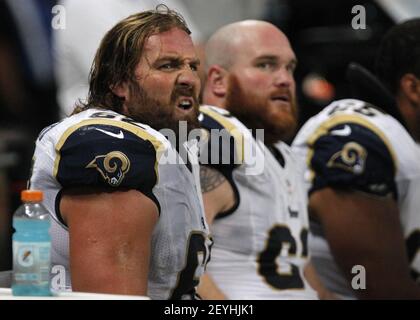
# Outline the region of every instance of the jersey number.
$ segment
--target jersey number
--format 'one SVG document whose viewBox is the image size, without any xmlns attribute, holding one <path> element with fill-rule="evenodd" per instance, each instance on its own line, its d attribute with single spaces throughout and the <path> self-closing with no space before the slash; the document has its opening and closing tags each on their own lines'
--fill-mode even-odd
<svg viewBox="0 0 420 320">
<path fill-rule="evenodd" d="M 203 272 L 200 273 L 200 276 L 204 271 L 204 269 L 208 261 L 209 257 L 209 248 L 206 248 L 206 240 L 205 236 L 201 233 L 191 233 L 187 246 L 187 256 L 186 263 L 182 271 L 178 275 L 177 284 L 172 293 L 170 299 L 177 300 L 181 299 L 182 296 L 186 294 L 195 294 L 195 288 L 199 282 L 199 277 L 196 277 L 196 273 L 201 267 Z"/>
<path fill-rule="evenodd" d="M 299 268 L 294 264 L 289 262 L 278 265 L 276 260 L 279 255 L 285 259 L 286 255 L 282 253 L 287 250 L 287 256 L 288 257 L 296 256 L 297 252 L 297 241 L 301 241 L 302 245 L 302 252 L 301 257 L 307 257 L 307 239 L 308 233 L 307 229 L 302 229 L 299 240 L 295 239 L 291 233 L 290 229 L 284 225 L 278 225 L 271 229 L 265 250 L 261 252 L 258 261 L 258 271 L 271 286 L 277 289 L 283 290 L 292 289 L 304 289 L 304 283 L 300 275 Z"/>
<path fill-rule="evenodd" d="M 132 119 L 122 115 L 118 115 L 112 114 L 105 112 L 96 112 L 98 113 L 94 113 L 89 117 L 94 118 L 109 119 L 113 119 L 121 121 L 134 125 L 143 129 L 147 129 L 138 123 L 136 122 Z"/>
<path fill-rule="evenodd" d="M 420 230 L 415 230 L 417 231 L 412 232 L 408 238 L 406 240 L 406 246 L 408 254 L 409 263 L 412 264 L 417 254 L 420 254 Z M 420 284 L 420 274 L 418 270 L 415 270 L 413 266 L 411 268 L 411 274 L 412 278 Z"/>
<path fill-rule="evenodd" d="M 342 101 L 333 108 L 329 113 L 329 115 L 336 114 L 334 113 L 346 111 L 350 109 L 354 112 L 361 114 L 368 117 L 372 117 L 376 116 L 380 114 L 384 114 L 384 112 L 376 107 L 368 103 L 361 101 Z"/>
</svg>

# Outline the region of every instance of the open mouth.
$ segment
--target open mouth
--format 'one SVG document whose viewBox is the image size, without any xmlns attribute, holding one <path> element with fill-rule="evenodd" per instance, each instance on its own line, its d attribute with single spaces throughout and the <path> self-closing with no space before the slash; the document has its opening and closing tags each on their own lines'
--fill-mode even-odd
<svg viewBox="0 0 420 320">
<path fill-rule="evenodd" d="M 193 103 L 194 105 L 192 98 L 182 98 L 178 100 L 177 107 L 180 109 L 187 111 L 193 108 Z"/>
</svg>

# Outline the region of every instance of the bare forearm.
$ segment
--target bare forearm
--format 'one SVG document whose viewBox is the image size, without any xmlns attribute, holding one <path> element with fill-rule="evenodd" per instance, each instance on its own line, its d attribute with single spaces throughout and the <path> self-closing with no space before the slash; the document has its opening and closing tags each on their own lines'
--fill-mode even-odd
<svg viewBox="0 0 420 320">
<path fill-rule="evenodd" d="M 234 206 L 236 201 L 234 192 L 232 187 L 230 184 L 222 174 L 216 170 L 212 168 L 204 166 L 201 166 L 200 171 L 200 176 L 201 186 L 203 194 L 203 198 L 204 206 L 206 214 L 207 222 L 211 224 L 216 216 L 220 213 L 227 211 Z"/>
<path fill-rule="evenodd" d="M 141 274 L 135 276 L 131 276 L 125 272 L 120 268 L 115 268 L 108 266 L 107 267 L 97 268 L 90 272 L 88 271 L 81 272 L 81 270 L 76 271 L 72 270 L 72 290 L 80 292 L 106 293 L 113 294 L 136 295 L 140 295 L 144 296 L 147 295 L 147 278 L 141 276 Z"/>
<path fill-rule="evenodd" d="M 321 221 L 334 258 L 343 273 L 347 278 L 351 287 L 354 274 L 351 273 L 354 266 L 360 265 L 364 268 L 366 288 L 362 290 L 354 290 L 354 294 L 363 299 L 416 299 L 420 298 L 420 289 L 410 277 L 407 255 L 404 244 L 404 239 L 400 224 L 398 206 L 392 198 L 380 198 L 369 196 L 359 192 L 344 192 L 331 189 L 324 189 L 313 194 L 310 199 L 311 210 Z"/>
<path fill-rule="evenodd" d="M 103 193 L 92 195 L 64 195 L 61 202 L 61 211 L 69 226 L 70 262 L 73 290 L 82 291 L 104 293 L 146 295 L 149 263 L 149 258 L 151 254 L 151 243 L 152 233 L 158 218 L 158 213 L 155 204 L 148 198 L 135 190 L 123 192 L 114 192 L 110 194 Z"/>
</svg>

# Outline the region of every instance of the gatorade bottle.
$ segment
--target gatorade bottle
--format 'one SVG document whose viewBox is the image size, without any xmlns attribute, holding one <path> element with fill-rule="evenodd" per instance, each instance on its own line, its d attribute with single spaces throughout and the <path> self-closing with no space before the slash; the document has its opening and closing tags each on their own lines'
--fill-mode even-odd
<svg viewBox="0 0 420 320">
<path fill-rule="evenodd" d="M 43 195 L 42 191 L 36 190 L 24 190 L 21 194 L 21 199 L 23 203 L 16 211 L 13 217 L 13 226 L 15 230 L 13 237 L 13 267 L 12 290 L 13 295 L 20 296 L 47 296 L 51 295 L 49 279 L 50 267 L 50 258 L 51 238 L 49 233 L 50 223 L 50 218 L 47 209 L 42 205 Z"/>
</svg>

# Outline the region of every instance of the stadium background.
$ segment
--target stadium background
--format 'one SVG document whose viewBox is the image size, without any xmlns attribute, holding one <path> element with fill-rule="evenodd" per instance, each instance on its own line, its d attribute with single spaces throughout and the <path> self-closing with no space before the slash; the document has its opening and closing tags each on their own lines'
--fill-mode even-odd
<svg viewBox="0 0 420 320">
<path fill-rule="evenodd" d="M 299 61 L 295 76 L 297 82 L 301 124 L 327 104 L 334 99 L 354 96 L 358 94 L 348 80 L 347 73 L 348 64 L 353 60 L 373 72 L 373 60 L 381 38 L 385 31 L 394 24 L 416 16 L 420 16 L 420 0 L 342 0 L 338 1 L 322 0 L 317 1 L 305 0 L 180 0 L 189 11 L 203 36 L 203 41 L 219 27 L 227 23 L 248 18 L 267 20 L 279 26 L 289 38 Z M 20 191 L 24 189 L 29 172 L 35 137 L 41 129 L 51 123 L 59 120 L 59 107 L 57 101 L 57 86 L 54 70 L 53 32 L 61 32 L 50 27 L 54 15 L 51 10 L 59 2 L 55 0 L 0 0 L 0 271 L 11 269 L 11 256 L 10 237 L 12 230 L 10 222 L 12 214 L 19 204 Z M 356 14 L 351 11 L 355 5 L 362 5 L 366 12 L 366 29 L 352 29 L 352 21 Z"/>
</svg>

